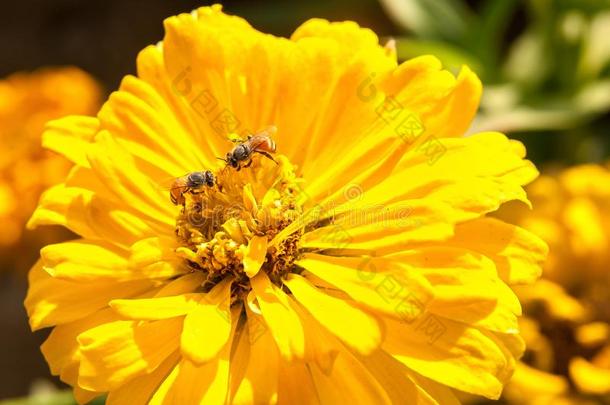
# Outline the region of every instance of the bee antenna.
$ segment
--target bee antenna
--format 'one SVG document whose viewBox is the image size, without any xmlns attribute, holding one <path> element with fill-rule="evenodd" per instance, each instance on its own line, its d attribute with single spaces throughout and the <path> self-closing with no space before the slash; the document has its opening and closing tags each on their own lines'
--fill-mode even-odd
<svg viewBox="0 0 610 405">
<path fill-rule="evenodd" d="M 217 157 L 216 156 L 217 159 L 226 162 L 224 163 L 228 163 L 226 159 L 225 158 Z"/>
</svg>

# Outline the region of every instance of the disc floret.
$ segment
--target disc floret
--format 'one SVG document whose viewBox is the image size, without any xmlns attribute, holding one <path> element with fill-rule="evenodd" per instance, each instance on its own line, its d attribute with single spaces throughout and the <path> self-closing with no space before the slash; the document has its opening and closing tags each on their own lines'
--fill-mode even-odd
<svg viewBox="0 0 610 405">
<path fill-rule="evenodd" d="M 244 270 L 243 261 L 249 244 L 253 237 L 265 238 L 269 241 L 301 215 L 303 209 L 298 201 L 301 180 L 295 173 L 295 168 L 284 156 L 278 155 L 276 164 L 256 157 L 250 167 L 239 171 L 226 167 L 215 172 L 216 187 L 185 195 L 185 203 L 176 221 L 176 233 L 179 245 L 175 252 L 185 259 L 191 269 L 205 273 L 204 290 L 208 290 L 227 277 L 232 277 L 234 281 L 233 300 L 241 298 L 250 290 L 249 279 Z M 299 230 L 277 245 L 268 248 L 261 268 L 275 284 L 281 285 L 284 277 L 293 270 L 293 264 L 297 256 L 299 239 L 303 231 Z"/>
</svg>

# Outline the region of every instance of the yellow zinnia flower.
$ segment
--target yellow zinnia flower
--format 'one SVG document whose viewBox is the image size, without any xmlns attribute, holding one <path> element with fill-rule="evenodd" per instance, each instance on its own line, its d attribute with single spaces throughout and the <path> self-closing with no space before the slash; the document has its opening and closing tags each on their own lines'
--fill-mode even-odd
<svg viewBox="0 0 610 405">
<path fill-rule="evenodd" d="M 518 331 L 519 302 L 508 285 L 535 281 L 547 250 L 544 242 L 520 228 L 486 216 L 508 200 L 527 201 L 522 186 L 538 176 L 522 145 L 494 132 L 462 138 L 478 106 L 481 84 L 466 66 L 456 79 L 433 57 L 420 57 L 398 66 L 392 45 L 380 46 L 375 33 L 352 22 L 332 23 L 316 18 L 305 23 L 287 40 L 258 32 L 240 18 L 223 14 L 217 5 L 167 19 L 164 42 L 145 48 L 137 58 L 137 77 L 127 76 L 96 117 L 69 117 L 49 124 L 44 144 L 75 162 L 66 182 L 47 191 L 28 225 L 61 224 L 81 235 L 82 239 L 45 247 L 30 274 L 30 289 L 25 302 L 33 329 L 55 327 L 41 348 L 55 375 L 74 387 L 79 402 L 108 392 L 108 404 L 173 403 L 455 403 L 453 389 L 497 399 L 524 347 Z M 271 126 L 277 152 L 268 156 L 256 153 L 238 170 L 220 160 L 236 146 L 228 140 Z M 172 189 L 175 206 L 162 186 L 166 179 L 203 171 L 198 180 L 214 175 L 214 184 Z"/>
<path fill-rule="evenodd" d="M 46 122 L 69 114 L 94 114 L 100 106 L 101 97 L 99 85 L 88 75 L 79 69 L 70 67 L 44 69 L 31 73 L 16 73 L 0 81 L 0 171 L 0 222 L 2 229 L 0 233 L 0 245 L 3 257 L 20 256 L 9 250 L 22 238 L 22 230 L 28 218 L 32 213 L 43 190 L 62 181 L 71 167 L 71 163 L 61 156 L 45 150 L 40 146 L 42 133 Z"/>
<path fill-rule="evenodd" d="M 610 171 L 607 167 L 592 164 L 579 166 L 542 176 L 527 189 L 535 208 L 532 212 L 508 206 L 504 217 L 516 221 L 548 242 L 550 249 L 549 258 L 544 268 L 544 278 L 532 285 L 520 287 L 517 291 L 524 305 L 526 317 L 522 318 L 522 331 L 528 347 L 525 364 L 520 364 L 506 396 L 516 403 L 543 403 L 596 404 L 610 402 L 610 306 Z"/>
</svg>

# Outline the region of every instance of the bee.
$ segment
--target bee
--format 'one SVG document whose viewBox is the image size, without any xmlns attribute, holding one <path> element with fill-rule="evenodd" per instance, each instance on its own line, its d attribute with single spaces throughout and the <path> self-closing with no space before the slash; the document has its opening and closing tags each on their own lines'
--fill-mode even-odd
<svg viewBox="0 0 610 405">
<path fill-rule="evenodd" d="M 203 187 L 213 187 L 215 183 L 215 177 L 211 171 L 198 171 L 196 172 L 192 172 L 184 176 L 179 177 L 173 180 L 169 190 L 170 198 L 171 202 L 176 205 L 184 205 L 185 201 L 184 194 L 188 192 L 192 194 L 197 194 L 201 192 Z"/>
<path fill-rule="evenodd" d="M 277 163 L 270 154 L 276 152 L 276 143 L 271 137 L 276 131 L 276 127 L 271 126 L 253 135 L 249 135 L 245 141 L 240 139 L 231 141 L 238 143 L 226 156 L 226 158 L 217 158 L 226 162 L 228 166 L 235 168 L 239 171 L 243 167 L 249 167 L 252 163 L 252 157 L 254 153 L 258 153 Z"/>
</svg>

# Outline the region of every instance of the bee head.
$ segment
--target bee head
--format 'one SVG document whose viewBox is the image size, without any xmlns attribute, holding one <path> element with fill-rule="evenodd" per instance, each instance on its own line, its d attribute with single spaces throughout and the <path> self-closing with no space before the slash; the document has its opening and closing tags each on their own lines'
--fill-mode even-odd
<svg viewBox="0 0 610 405">
<path fill-rule="evenodd" d="M 205 171 L 207 172 L 204 172 L 205 176 L 205 184 L 209 187 L 215 186 L 214 185 L 215 183 L 215 179 L 213 173 L 209 171 Z"/>
<path fill-rule="evenodd" d="M 227 153 L 227 158 L 226 160 L 229 165 L 234 168 L 237 168 L 239 165 L 239 160 L 237 156 L 235 154 L 229 153 L 228 155 Z"/>
</svg>

